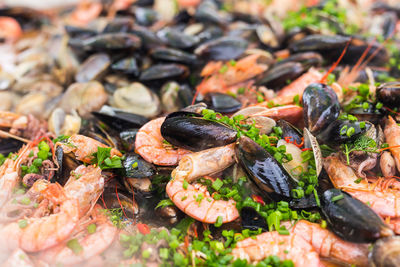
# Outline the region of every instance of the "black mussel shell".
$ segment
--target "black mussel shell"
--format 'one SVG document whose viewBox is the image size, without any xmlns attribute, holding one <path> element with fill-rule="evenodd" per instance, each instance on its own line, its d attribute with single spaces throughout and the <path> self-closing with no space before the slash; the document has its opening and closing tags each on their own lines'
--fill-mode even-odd
<svg viewBox="0 0 400 267">
<path fill-rule="evenodd" d="M 103 33 L 117 33 L 121 32 L 125 33 L 130 31 L 132 28 L 134 24 L 134 20 L 132 18 L 128 17 L 117 17 L 115 18 L 107 24 L 103 30 Z"/>
<path fill-rule="evenodd" d="M 237 37 L 220 37 L 222 38 L 215 39 L 205 43 L 196 48 L 195 53 L 197 55 L 201 58 L 205 60 L 227 60 L 236 59 L 241 56 L 246 49 L 247 49 L 248 43 L 247 41 L 241 38 Z"/>
<path fill-rule="evenodd" d="M 345 47 L 346 43 L 351 39 L 348 37 L 337 35 L 323 35 L 315 34 L 313 35 L 309 35 L 299 40 L 292 43 L 289 48 L 292 52 L 315 51 L 323 51 L 337 49 L 341 51 L 340 49 Z"/>
<path fill-rule="evenodd" d="M 280 127 L 282 130 L 282 137 L 283 139 L 288 138 L 290 138 L 290 142 L 296 142 L 297 144 L 301 144 L 303 135 L 302 134 L 297 128 L 287 121 L 282 119 L 281 119 L 276 122 L 278 127 Z"/>
<path fill-rule="evenodd" d="M 125 160 L 123 161 L 124 173 L 124 177 L 139 178 L 150 177 L 154 175 L 156 171 L 153 165 L 149 163 L 144 160 L 138 155 L 135 153 L 128 153 L 126 154 L 125 155 Z"/>
<path fill-rule="evenodd" d="M 302 100 L 303 104 L 303 113 L 305 125 L 313 135 L 317 135 L 319 132 L 327 127 L 337 119 L 340 113 L 340 104 L 338 98 L 336 94 L 331 87 L 325 84 L 319 83 L 312 83 L 304 91 Z"/>
<path fill-rule="evenodd" d="M 173 145 L 194 151 L 200 151 L 205 149 L 227 145 L 235 141 L 237 132 L 225 125 L 217 122 L 207 120 L 197 117 L 182 116 L 176 115 L 180 113 L 177 112 L 171 116 L 167 117 L 161 126 L 161 133 L 164 139 Z"/>
<path fill-rule="evenodd" d="M 386 106 L 392 108 L 400 107 L 400 82 L 390 82 L 382 84 L 377 88 L 376 94 L 377 98 L 380 102 L 381 102 Z"/>
<path fill-rule="evenodd" d="M 265 85 L 269 88 L 271 88 L 275 90 L 282 87 L 287 84 L 287 81 L 296 79 L 304 72 L 304 68 L 300 63 L 296 62 L 286 62 L 272 67 L 269 71 L 262 75 L 262 77 L 256 83 L 260 85 Z"/>
<path fill-rule="evenodd" d="M 137 49 L 141 47 L 141 39 L 137 35 L 129 33 L 105 33 L 101 34 L 85 39 L 70 39 L 69 44 L 74 47 L 83 49 L 86 51 L 110 51 L 130 49 Z"/>
<path fill-rule="evenodd" d="M 15 139 L 7 138 L 0 138 L 0 153 L 4 155 L 8 155 L 9 153 L 13 153 L 18 151 L 24 144 L 23 142 Z"/>
<path fill-rule="evenodd" d="M 285 64 L 283 63 L 290 62 L 296 62 L 301 63 L 301 64 L 305 70 L 309 69 L 311 67 L 317 67 L 321 66 L 323 62 L 323 58 L 322 57 L 319 53 L 313 52 L 304 52 L 302 53 L 298 53 L 291 56 L 276 63 L 276 65 Z"/>
<path fill-rule="evenodd" d="M 186 49 L 191 48 L 198 44 L 199 40 L 200 42 L 199 37 L 186 34 L 178 29 L 169 27 L 166 27 L 161 30 L 157 32 L 157 36 L 166 44 L 167 44 L 171 47 L 183 49 Z"/>
<path fill-rule="evenodd" d="M 70 172 L 78 167 L 81 163 L 80 163 L 76 160 L 74 155 L 69 154 L 65 154 L 61 146 L 57 146 L 55 150 L 55 157 L 58 168 L 54 175 L 50 181 L 51 182 L 56 182 L 63 186 L 64 186 L 70 176 Z"/>
<path fill-rule="evenodd" d="M 239 101 L 234 97 L 230 95 L 221 93 L 210 93 L 205 96 L 205 101 L 209 108 L 217 112 L 224 113 L 228 113 L 235 112 L 241 108 L 242 106 L 241 102 Z"/>
<path fill-rule="evenodd" d="M 144 8 L 139 7 L 135 8 L 134 13 L 136 20 L 136 22 L 140 25 L 145 26 L 149 26 L 155 23 L 159 18 L 158 13 L 152 9 L 148 8 Z"/>
<path fill-rule="evenodd" d="M 135 57 L 126 57 L 128 58 L 124 58 L 117 61 L 111 65 L 111 70 L 118 73 L 120 72 L 126 74 L 131 75 L 135 77 L 138 77 L 140 73 L 140 69 L 137 63 L 137 61 Z"/>
<path fill-rule="evenodd" d="M 257 231 L 260 227 L 263 231 L 268 231 L 268 225 L 265 220 L 254 208 L 250 207 L 243 207 L 240 212 L 241 220 L 242 227 L 245 229 L 249 229 L 253 231 Z"/>
<path fill-rule="evenodd" d="M 161 60 L 175 62 L 187 64 L 195 64 L 197 59 L 197 57 L 193 54 L 180 50 L 171 48 L 161 47 L 157 47 L 150 52 L 150 56 L 156 60 Z"/>
<path fill-rule="evenodd" d="M 148 119 L 140 115 L 135 114 L 121 111 L 114 111 L 115 115 L 111 115 L 104 113 L 96 112 L 92 112 L 93 115 L 101 121 L 108 125 L 112 128 L 118 131 L 122 131 L 126 129 L 135 128 L 139 128 L 149 121 L 148 120 Z"/>
<path fill-rule="evenodd" d="M 121 141 L 121 145 L 122 145 L 124 151 L 129 152 L 133 152 L 135 148 L 134 146 L 136 138 L 137 132 L 138 134 L 138 129 L 126 129 L 128 130 L 121 131 L 119 134 L 119 136 Z"/>
<path fill-rule="evenodd" d="M 328 223 L 329 228 L 337 235 L 346 241 L 360 243 L 364 243 L 373 242 L 382 237 L 393 235 L 393 232 L 371 208 L 347 193 L 338 189 L 329 189 L 322 194 L 321 199 L 321 210 Z"/>
<path fill-rule="evenodd" d="M 379 109 L 376 109 L 375 105 L 371 103 L 369 103 L 369 105 L 368 109 L 364 109 L 363 107 L 359 107 L 351 109 L 348 113 L 355 116 L 358 120 L 362 121 L 366 121 L 370 122 L 374 124 L 379 124 L 384 115 Z"/>
<path fill-rule="evenodd" d="M 395 267 L 400 266 L 400 236 L 393 236 L 380 239 L 375 243 L 371 252 L 369 255 L 369 263 L 371 267 Z"/>
<path fill-rule="evenodd" d="M 237 157 L 242 165 L 249 175 L 250 179 L 259 187 L 266 196 L 271 195 L 277 195 L 289 198 L 291 193 L 292 185 L 290 176 L 279 162 L 268 152 L 248 137 L 242 136 L 239 140 L 239 144 L 236 149 Z"/>
<path fill-rule="evenodd" d="M 311 195 L 305 196 L 303 197 L 298 199 L 294 198 L 290 200 L 289 204 L 290 208 L 295 209 L 306 209 L 317 208 L 318 206 L 314 194 L 309 194 Z"/>
<path fill-rule="evenodd" d="M 317 136 L 317 139 L 331 145 L 339 145 L 346 142 L 352 141 L 359 137 L 359 136 L 363 134 L 371 128 L 371 124 L 368 122 L 355 121 L 343 120 L 336 120 L 325 129 L 320 132 Z M 348 129 L 353 128 L 354 130 L 353 134 L 347 134 Z M 361 124 L 366 125 L 361 129 Z"/>
<path fill-rule="evenodd" d="M 144 70 L 141 74 L 139 78 L 139 80 L 144 81 L 151 81 L 167 79 L 172 79 L 176 78 L 178 79 L 183 78 L 187 76 L 189 72 L 189 70 L 185 65 L 177 64 L 156 64 Z"/>
<path fill-rule="evenodd" d="M 136 202 L 133 201 L 133 196 L 129 193 L 124 190 L 120 189 L 117 189 L 113 186 L 105 188 L 103 193 L 102 198 L 108 210 L 109 209 L 123 209 L 124 215 L 126 215 L 128 219 L 130 218 L 134 218 L 139 212 L 139 207 L 138 207 Z"/>
</svg>

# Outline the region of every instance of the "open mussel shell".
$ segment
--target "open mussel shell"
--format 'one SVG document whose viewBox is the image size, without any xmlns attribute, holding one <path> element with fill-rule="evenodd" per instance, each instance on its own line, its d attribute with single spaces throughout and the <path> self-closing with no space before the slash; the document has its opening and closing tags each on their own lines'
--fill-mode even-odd
<svg viewBox="0 0 400 267">
<path fill-rule="evenodd" d="M 239 101 L 234 97 L 230 95 L 221 93 L 210 93 L 205 96 L 205 101 L 210 109 L 211 109 L 217 112 L 224 113 L 229 113 L 238 111 L 242 106 L 241 102 Z"/>
<path fill-rule="evenodd" d="M 245 229 L 249 229 L 253 231 L 256 231 L 261 228 L 263 232 L 264 231 L 268 231 L 268 226 L 265 219 L 252 207 L 243 207 L 240 212 L 241 222 L 243 228 Z"/>
<path fill-rule="evenodd" d="M 144 70 L 141 74 L 139 78 L 139 80 L 144 81 L 152 81 L 170 79 L 178 79 L 183 78 L 187 76 L 189 72 L 189 70 L 185 65 L 177 64 L 156 64 Z"/>
<path fill-rule="evenodd" d="M 270 70 L 265 73 L 261 74 L 261 76 L 257 82 L 258 85 L 264 85 L 275 90 L 286 85 L 288 80 L 293 80 L 297 78 L 304 72 L 304 68 L 300 63 L 296 62 L 287 62 L 273 66 Z"/>
<path fill-rule="evenodd" d="M 51 182 L 56 182 L 63 186 L 66 183 L 70 176 L 70 172 L 78 167 L 81 163 L 78 162 L 73 154 L 74 153 L 64 153 L 63 149 L 61 146 L 57 146 L 55 153 L 56 165 L 58 165 L 58 168 L 55 174 L 51 180 Z"/>
<path fill-rule="evenodd" d="M 125 154 L 125 159 L 123 162 L 124 177 L 139 178 L 150 177 L 154 175 L 156 171 L 153 165 L 144 160 L 138 155 L 135 153 L 129 153 Z"/>
<path fill-rule="evenodd" d="M 110 58 L 107 54 L 103 53 L 97 53 L 99 54 L 94 54 L 85 60 L 79 68 L 75 76 L 75 80 L 78 82 L 87 82 L 93 80 L 99 80 L 106 72 L 111 63 L 111 59 Z"/>
<path fill-rule="evenodd" d="M 105 112 L 103 108 L 100 112 L 91 112 L 94 116 L 112 128 L 118 131 L 123 131 L 127 129 L 134 128 L 139 128 L 149 121 L 148 119 L 140 115 L 135 114 L 127 112 L 111 109 Z"/>
<path fill-rule="evenodd" d="M 251 179 L 262 191 L 266 195 L 277 195 L 281 197 L 290 197 L 292 186 L 290 176 L 280 163 L 268 152 L 248 137 L 243 136 L 239 138 L 239 143 L 236 149 L 236 153 L 237 157 Z"/>
<path fill-rule="evenodd" d="M 124 215 L 129 219 L 131 219 L 135 217 L 139 212 L 139 208 L 136 202 L 133 201 L 133 195 L 124 190 L 121 189 L 117 189 L 116 191 L 116 187 L 112 186 L 105 188 L 103 193 L 102 198 L 107 209 L 123 209 Z"/>
<path fill-rule="evenodd" d="M 373 242 L 380 238 L 393 235 L 393 232 L 371 208 L 362 202 L 345 192 L 338 189 L 329 189 L 322 194 L 321 199 L 321 210 L 327 221 L 329 228 L 337 235 L 346 241 L 360 243 L 364 243 Z"/>
<path fill-rule="evenodd" d="M 358 120 L 362 121 L 366 121 L 370 122 L 374 124 L 379 124 L 384 115 L 379 109 L 376 109 L 375 105 L 371 103 L 369 103 L 369 105 L 368 109 L 364 109 L 363 107 L 359 107 L 351 109 L 348 113 L 355 116 Z"/>
<path fill-rule="evenodd" d="M 371 252 L 369 255 L 369 266 L 374 267 L 393 267 L 400 266 L 400 236 L 393 236 L 380 239 L 375 243 Z"/>
<path fill-rule="evenodd" d="M 393 108 L 400 107 L 400 82 L 390 82 L 382 84 L 377 88 L 376 93 L 377 99 L 381 102 L 386 106 Z"/>
<path fill-rule="evenodd" d="M 313 152 L 316 168 L 317 176 L 319 176 L 322 170 L 323 165 L 322 164 L 322 153 L 316 137 L 313 136 L 307 128 L 304 128 L 304 147 L 307 148 L 311 148 Z"/>
<path fill-rule="evenodd" d="M 304 91 L 302 100 L 303 104 L 303 113 L 305 125 L 313 134 L 317 134 L 328 126 L 337 119 L 340 113 L 340 104 L 337 96 L 333 89 L 329 86 L 325 84 L 319 83 L 312 83 Z"/>
<path fill-rule="evenodd" d="M 237 37 L 220 37 L 222 38 L 215 39 L 205 43 L 196 48 L 195 53 L 197 55 L 201 58 L 205 60 L 227 60 L 236 59 L 241 56 L 246 49 L 248 45 L 247 41 L 241 38 Z"/>
<path fill-rule="evenodd" d="M 346 142 L 353 141 L 361 135 L 363 134 L 371 128 L 371 124 L 368 122 L 355 121 L 343 120 L 336 120 L 325 129 L 317 135 L 317 138 L 325 143 L 332 145 L 339 145 Z M 349 128 L 354 128 L 354 133 L 348 136 L 347 132 Z M 361 128 L 361 123 L 364 123 L 365 127 Z"/>
<path fill-rule="evenodd" d="M 282 119 L 281 119 L 276 122 L 277 126 L 281 128 L 282 130 L 282 138 L 284 139 L 289 137 L 291 142 L 296 142 L 297 144 L 301 144 L 302 142 L 302 133 L 297 128 L 287 121 Z"/>
<path fill-rule="evenodd" d="M 222 123 L 206 120 L 202 118 L 193 116 L 196 114 L 181 111 L 172 113 L 167 117 L 161 126 L 161 133 L 164 139 L 173 145 L 194 151 L 200 151 L 205 149 L 227 145 L 233 143 L 236 139 L 237 132 Z"/>
</svg>

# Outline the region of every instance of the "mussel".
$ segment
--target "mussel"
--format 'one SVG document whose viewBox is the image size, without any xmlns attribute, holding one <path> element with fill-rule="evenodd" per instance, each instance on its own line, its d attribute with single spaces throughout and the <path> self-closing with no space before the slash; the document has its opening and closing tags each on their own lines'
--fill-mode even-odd
<svg viewBox="0 0 400 267">
<path fill-rule="evenodd" d="M 227 113 L 235 112 L 239 110 L 242 106 L 241 102 L 239 101 L 234 97 L 230 95 L 216 92 L 217 93 L 210 93 L 205 96 L 205 101 L 209 108 L 215 110 L 216 112 Z"/>
<path fill-rule="evenodd" d="M 269 153 L 259 145 L 249 138 L 244 136 L 239 138 L 239 144 L 236 150 L 237 157 L 244 168 L 247 172 L 250 178 L 262 191 L 266 195 L 277 195 L 280 197 L 290 197 L 292 186 L 290 176 L 280 163 Z"/>
<path fill-rule="evenodd" d="M 338 98 L 336 94 L 331 87 L 325 84 L 319 83 L 312 83 L 304 91 L 302 100 L 303 104 L 303 113 L 305 125 L 314 135 L 318 134 L 319 132 L 327 127 L 334 121 L 339 117 L 340 111 L 340 104 Z"/>
<path fill-rule="evenodd" d="M 265 219 L 252 207 L 243 207 L 240 212 L 241 220 L 242 227 L 245 229 L 249 229 L 253 231 L 257 231 L 260 227 L 263 231 L 268 231 L 268 226 Z"/>
<path fill-rule="evenodd" d="M 338 236 L 347 241 L 361 243 L 373 242 L 382 237 L 388 236 L 392 236 L 393 232 L 372 209 L 359 200 L 354 198 L 347 193 L 338 189 L 329 189 L 322 194 L 321 201 L 321 210 L 327 221 L 329 228 Z"/>
<path fill-rule="evenodd" d="M 161 126 L 161 133 L 164 139 L 173 145 L 194 151 L 199 151 L 214 147 L 223 146 L 232 143 L 236 140 L 236 136 L 237 132 L 224 124 L 197 117 L 195 113 L 183 112 L 174 112 L 167 117 Z"/>
<path fill-rule="evenodd" d="M 326 143 L 333 145 L 338 145 L 346 142 L 353 141 L 361 135 L 363 134 L 371 128 L 371 124 L 369 122 L 342 120 L 337 120 L 332 123 L 326 128 L 321 131 L 317 136 L 318 140 L 320 140 Z"/>
<path fill-rule="evenodd" d="M 371 267 L 393 267 L 400 266 L 400 236 L 393 236 L 380 239 L 375 243 L 371 252 L 369 255 L 369 263 Z"/>
<path fill-rule="evenodd" d="M 381 102 L 386 106 L 393 108 L 400 107 L 400 82 L 390 82 L 382 84 L 377 88 L 376 94 L 377 98 L 380 102 Z"/>
</svg>

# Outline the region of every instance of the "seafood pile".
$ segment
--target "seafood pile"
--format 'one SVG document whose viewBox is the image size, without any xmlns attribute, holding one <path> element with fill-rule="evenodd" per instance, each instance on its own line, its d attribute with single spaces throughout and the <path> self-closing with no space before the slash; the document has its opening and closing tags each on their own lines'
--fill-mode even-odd
<svg viewBox="0 0 400 267">
<path fill-rule="evenodd" d="M 309 1 L 213 0 L 81 0 L 77 6 L 40 11 L 22 7 L 0 7 L 0 222 L 0 266 L 291 266 L 400 266 L 400 113 L 400 7 L 396 1 L 342 0 Z"/>
</svg>

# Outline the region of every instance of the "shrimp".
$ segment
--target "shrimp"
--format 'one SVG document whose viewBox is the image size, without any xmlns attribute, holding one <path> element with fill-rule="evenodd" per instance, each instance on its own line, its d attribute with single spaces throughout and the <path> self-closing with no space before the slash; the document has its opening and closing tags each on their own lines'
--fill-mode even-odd
<svg viewBox="0 0 400 267">
<path fill-rule="evenodd" d="M 1 174 L 0 183 L 0 208 L 11 198 L 14 188 L 19 184 L 20 178 L 18 172 L 22 161 L 25 160 L 28 155 L 30 145 L 26 145 L 28 146 L 23 147 L 18 154 L 18 157 L 16 161 L 14 161 L 11 159 L 7 159 L 4 163 L 0 168 L 0 176 Z"/>
<path fill-rule="evenodd" d="M 45 217 L 25 219 L 24 226 L 21 227 L 21 222 L 14 222 L 6 225 L 0 229 L 0 234 L 2 238 L 0 242 L 0 248 L 7 250 L 13 250 L 17 248 L 20 248 L 27 252 L 36 252 L 47 249 L 56 245 L 65 240 L 71 233 L 76 226 L 79 220 L 79 204 L 77 200 L 73 199 L 68 199 L 65 194 L 64 190 L 59 184 L 51 184 L 44 190 L 43 195 L 55 204 L 59 205 L 58 212 Z"/>
<path fill-rule="evenodd" d="M 107 146 L 94 139 L 82 135 L 74 134 L 69 138 L 67 143 L 57 143 L 56 146 L 61 146 L 64 152 L 64 153 L 68 153 L 73 152 L 77 159 L 85 163 L 92 163 L 93 158 L 93 154 L 97 152 L 98 147 L 106 148 Z M 116 149 L 112 148 L 110 152 L 110 156 L 117 156 L 121 157 L 122 156 L 121 152 Z"/>
<path fill-rule="evenodd" d="M 224 64 L 222 61 L 208 63 L 201 72 L 201 76 L 205 77 L 201 83 L 197 86 L 196 91 L 202 94 L 205 94 L 209 92 L 220 92 L 235 91 L 241 86 L 234 86 L 243 83 L 251 79 L 267 70 L 267 65 L 256 63 L 260 55 L 254 54 L 255 55 L 250 55 L 243 58 L 238 61 L 233 65 L 229 63 Z M 225 66 L 227 71 L 220 71 Z"/>
<path fill-rule="evenodd" d="M 231 144 L 226 146 L 213 148 L 190 154 L 182 158 L 177 168 L 175 168 L 171 174 L 172 178 L 166 187 L 166 191 L 169 197 L 177 207 L 188 215 L 197 220 L 207 223 L 215 223 L 219 217 L 222 217 L 222 222 L 224 223 L 232 221 L 238 218 L 239 214 L 236 208 L 236 203 L 231 199 L 227 201 L 223 200 L 216 200 L 211 197 L 204 186 L 187 184 L 203 176 L 221 171 L 233 164 L 235 160 L 235 153 L 234 148 L 235 144 Z"/>
<path fill-rule="evenodd" d="M 323 73 L 320 72 L 313 68 L 310 68 L 307 72 L 279 91 L 277 93 L 275 97 L 271 98 L 266 101 L 256 104 L 257 106 L 261 106 L 268 107 L 269 103 L 273 102 L 282 105 L 286 105 L 293 104 L 295 96 L 299 96 L 299 100 L 301 101 L 303 93 L 307 86 L 313 83 L 318 83 L 323 77 Z M 343 99 L 343 95 L 341 86 L 334 82 L 331 86 L 337 95 L 339 100 Z"/>
<path fill-rule="evenodd" d="M 285 105 L 287 106 L 282 106 L 271 108 L 269 108 L 264 111 L 259 112 L 252 115 L 253 116 L 263 116 L 271 118 L 275 120 L 283 119 L 293 124 L 295 124 L 302 120 L 303 112 L 303 108 L 296 105 Z"/>
<path fill-rule="evenodd" d="M 1 266 L 4 267 L 34 267 L 35 265 L 30 258 L 24 251 L 20 249 L 17 249 L 12 252 L 12 253 L 8 258 Z"/>
<path fill-rule="evenodd" d="M 358 244 L 344 241 L 328 230 L 323 228 L 318 224 L 303 220 L 299 220 L 290 230 L 290 232 L 295 235 L 299 235 L 314 248 L 319 255 L 321 257 L 334 259 L 344 263 L 353 264 L 360 266 L 367 266 L 368 244 Z"/>
<path fill-rule="evenodd" d="M 104 188 L 104 178 L 101 174 L 101 169 L 98 167 L 80 165 L 73 171 L 69 179 L 64 187 L 67 197 L 71 199 L 75 199 L 79 201 L 80 214 L 81 216 L 87 213 L 88 210 L 92 209 L 94 205 L 102 193 Z"/>
<path fill-rule="evenodd" d="M 384 133 L 386 141 L 389 145 L 390 149 L 390 151 L 395 161 L 396 166 L 398 171 L 400 171 L 400 127 L 390 115 L 387 122 L 385 126 Z"/>
<path fill-rule="evenodd" d="M 17 39 L 21 36 L 23 32 L 21 27 L 19 23 L 14 18 L 2 16 L 0 18 L 0 38 L 11 39 Z"/>
<path fill-rule="evenodd" d="M 270 255 L 276 255 L 283 259 L 290 259 L 294 262 L 295 266 L 317 266 L 322 265 L 320 262 L 320 257 L 335 259 L 343 263 L 355 264 L 358 266 L 367 266 L 368 244 L 357 244 L 344 241 L 336 236 L 328 230 L 323 228 L 318 224 L 313 223 L 303 220 L 299 220 L 292 228 L 290 222 L 284 222 L 283 225 L 290 229 L 290 235 L 281 235 L 276 231 L 263 233 L 253 238 L 248 238 L 238 242 L 232 253 L 237 258 L 244 258 L 251 261 L 259 261 Z"/>
<path fill-rule="evenodd" d="M 66 246 L 67 242 L 63 242 L 56 246 L 41 252 L 37 257 L 46 262 L 58 265 L 73 265 L 78 264 L 95 256 L 100 254 L 111 245 L 117 235 L 118 230 L 108 219 L 102 211 L 100 206 L 96 205 L 92 212 L 92 217 L 94 218 L 88 220 L 84 217 L 80 222 L 80 224 L 69 239 L 76 239 L 84 251 L 77 253 Z M 88 233 L 87 228 L 90 224 L 96 224 L 96 231 L 93 233 Z"/>
<path fill-rule="evenodd" d="M 394 189 L 386 188 L 385 192 L 378 186 L 379 179 L 375 185 L 369 184 L 366 178 L 358 183 L 355 182 L 358 178 L 353 169 L 341 162 L 340 159 L 334 156 L 328 156 L 324 161 L 324 166 L 331 180 L 335 187 L 344 190 L 355 198 L 370 206 L 376 213 L 384 219 L 387 218 L 386 222 L 390 225 L 395 232 L 399 233 L 400 227 L 397 228 L 396 225 L 391 223 L 391 219 L 400 219 L 400 192 L 398 191 L 400 187 L 398 183 L 394 183 Z"/>
<path fill-rule="evenodd" d="M 84 26 L 88 24 L 91 21 L 97 18 L 100 14 L 103 8 L 101 3 L 97 2 L 82 1 L 77 7 L 71 15 L 70 20 L 70 22 L 76 25 L 80 26 Z"/>
<path fill-rule="evenodd" d="M 161 117 L 153 120 L 147 123 L 140 128 L 136 136 L 135 145 L 136 154 L 137 153 L 147 161 L 157 165 L 168 166 L 173 165 L 177 165 L 181 158 L 191 152 L 185 149 L 172 147 L 171 145 L 165 143 L 160 131 L 161 126 L 165 119 L 165 117 Z"/>
<path fill-rule="evenodd" d="M 232 251 L 232 255 L 236 258 L 245 259 L 249 262 L 258 262 L 271 255 L 276 255 L 282 260 L 292 260 L 296 267 L 321 266 L 322 265 L 317 252 L 312 246 L 299 235 L 294 234 L 288 235 L 281 235 L 276 231 L 271 232 L 265 232 L 255 237 L 251 237 L 238 242 Z"/>
</svg>

